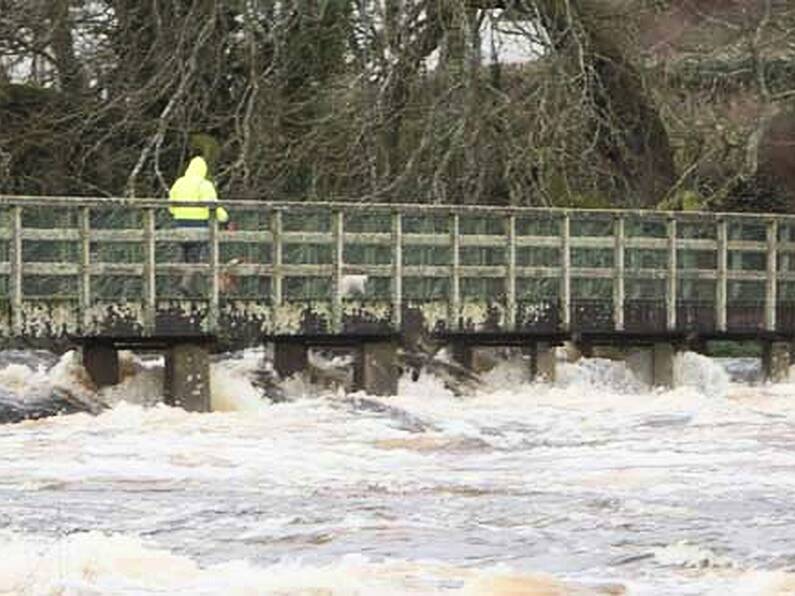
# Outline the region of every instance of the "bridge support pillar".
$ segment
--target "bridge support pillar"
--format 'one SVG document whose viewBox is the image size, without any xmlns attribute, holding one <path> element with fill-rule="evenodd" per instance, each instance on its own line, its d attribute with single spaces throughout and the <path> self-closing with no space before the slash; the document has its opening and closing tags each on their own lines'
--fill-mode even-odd
<svg viewBox="0 0 795 596">
<path fill-rule="evenodd" d="M 592 344 L 587 342 L 576 342 L 576 346 L 581 358 L 592 358 L 597 357 L 595 353 L 599 350 Z"/>
<path fill-rule="evenodd" d="M 673 345 L 669 343 L 657 343 L 650 347 L 633 349 L 628 354 L 625 361 L 628 367 L 638 380 L 653 387 L 663 387 L 672 388 L 674 384 L 674 360 L 676 351 Z"/>
<path fill-rule="evenodd" d="M 392 396 L 398 394 L 398 379 L 399 375 L 397 363 L 397 344 L 393 342 L 363 342 L 360 347 L 357 356 L 354 373 L 354 390 L 362 390 L 371 395 L 382 396 Z"/>
<path fill-rule="evenodd" d="M 209 349 L 202 345 L 185 343 L 173 345 L 167 350 L 164 383 L 165 404 L 181 407 L 187 411 L 204 412 L 211 412 L 210 377 Z"/>
<path fill-rule="evenodd" d="M 530 373 L 532 381 L 537 381 L 554 382 L 556 379 L 556 356 L 555 347 L 549 344 L 543 343 L 531 344 L 530 351 Z"/>
<path fill-rule="evenodd" d="M 99 343 L 90 343 L 83 346 L 82 351 L 82 355 L 83 365 L 94 383 L 98 389 L 119 383 L 119 360 L 117 350 L 111 345 Z"/>
<path fill-rule="evenodd" d="M 496 362 L 491 352 L 492 348 L 460 342 L 450 344 L 449 349 L 451 358 L 454 362 L 470 371 L 477 373 L 487 372 L 493 368 Z"/>
<path fill-rule="evenodd" d="M 653 346 L 652 352 L 653 354 L 653 386 L 670 388 L 674 387 L 674 360 L 676 352 L 674 346 L 669 343 L 658 343 Z"/>
<path fill-rule="evenodd" d="M 308 346 L 302 343 L 288 342 L 274 342 L 274 368 L 279 377 L 283 379 L 304 371 L 308 365 Z"/>
<path fill-rule="evenodd" d="M 790 355 L 790 344 L 786 342 L 764 342 L 762 353 L 762 368 L 765 380 L 772 382 L 783 382 L 789 379 Z"/>
<path fill-rule="evenodd" d="M 467 343 L 456 342 L 451 344 L 448 346 L 451 359 L 457 364 L 469 370 L 473 370 L 475 363 L 475 347 Z"/>
</svg>

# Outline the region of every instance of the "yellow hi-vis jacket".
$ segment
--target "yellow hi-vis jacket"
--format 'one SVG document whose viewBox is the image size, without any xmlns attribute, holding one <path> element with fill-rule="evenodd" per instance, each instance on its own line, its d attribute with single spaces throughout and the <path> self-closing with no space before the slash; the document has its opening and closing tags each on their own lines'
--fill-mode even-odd
<svg viewBox="0 0 795 596">
<path fill-rule="evenodd" d="M 169 198 L 172 205 L 169 210 L 174 218 L 178 220 L 207 221 L 209 217 L 209 208 L 203 207 L 185 206 L 181 207 L 176 205 L 179 201 L 213 201 L 217 200 L 216 190 L 212 182 L 206 179 L 207 165 L 204 159 L 200 157 L 195 157 L 191 161 L 186 170 L 185 174 L 176 181 L 169 191 Z M 228 214 L 222 206 L 216 209 L 218 222 L 228 222 Z"/>
</svg>

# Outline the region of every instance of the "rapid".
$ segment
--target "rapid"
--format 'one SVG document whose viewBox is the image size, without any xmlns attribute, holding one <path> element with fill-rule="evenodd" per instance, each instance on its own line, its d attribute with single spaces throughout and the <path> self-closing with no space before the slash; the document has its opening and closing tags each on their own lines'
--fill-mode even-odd
<svg viewBox="0 0 795 596">
<path fill-rule="evenodd" d="M 124 355 L 121 383 L 98 396 L 112 407 L 99 413 L 76 413 L 0 425 L 0 594 L 82 596 L 105 594 L 133 595 L 373 594 L 634 595 L 688 594 L 795 595 L 795 384 L 768 385 L 755 381 L 756 363 L 740 359 L 717 361 L 688 352 L 677 358 L 678 389 L 652 391 L 639 384 L 621 363 L 595 359 L 560 364 L 558 381 L 551 385 L 529 383 L 521 359 L 507 359 L 486 375 L 486 389 L 458 398 L 433 374 L 402 378 L 397 398 L 374 398 L 297 378 L 283 382 L 279 401 L 253 381 L 264 351 L 253 350 L 220 357 L 212 366 L 213 414 L 193 414 L 159 404 L 163 362 L 155 358 Z M 75 353 L 0 352 L 0 398 L 21 404 L 61 390 L 91 403 L 92 391 Z"/>
</svg>

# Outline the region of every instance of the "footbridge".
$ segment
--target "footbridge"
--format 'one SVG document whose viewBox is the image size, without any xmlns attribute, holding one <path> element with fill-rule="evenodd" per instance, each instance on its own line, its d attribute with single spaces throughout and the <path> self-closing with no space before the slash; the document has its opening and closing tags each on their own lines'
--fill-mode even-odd
<svg viewBox="0 0 795 596">
<path fill-rule="evenodd" d="M 276 368 L 285 375 L 304 367 L 309 347 L 347 345 L 360 351 L 356 382 L 369 391 L 390 394 L 396 387 L 395 352 L 397 344 L 428 340 L 450 344 L 457 359 L 469 365 L 479 346 L 512 345 L 526 347 L 537 372 L 554 375 L 549 349 L 570 339 L 587 353 L 606 345 L 644 350 L 651 383 L 672 383 L 672 354 L 683 348 L 703 350 L 711 339 L 755 340 L 762 343 L 766 371 L 772 378 L 785 374 L 795 325 L 795 217 L 775 215 L 609 210 L 580 210 L 396 204 L 230 201 L 212 204 L 208 230 L 174 228 L 166 200 L 148 199 L 0 196 L 0 336 L 3 344 L 53 348 L 80 344 L 90 373 L 100 385 L 118 379 L 117 349 L 163 349 L 167 355 L 167 392 L 173 400 L 201 410 L 207 407 L 206 369 L 210 345 L 226 349 L 274 342 Z M 207 247 L 202 263 L 183 263 L 180 244 L 199 242 Z M 224 205 L 234 226 L 224 229 L 214 218 L 217 205 Z M 189 288 L 179 282 L 192 275 Z"/>
</svg>

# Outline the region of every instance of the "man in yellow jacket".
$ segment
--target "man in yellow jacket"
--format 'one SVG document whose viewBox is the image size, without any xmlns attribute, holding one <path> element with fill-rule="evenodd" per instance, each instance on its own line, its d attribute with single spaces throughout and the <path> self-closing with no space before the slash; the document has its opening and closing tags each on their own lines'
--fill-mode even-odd
<svg viewBox="0 0 795 596">
<path fill-rule="evenodd" d="M 207 229 L 210 212 L 210 208 L 198 206 L 180 206 L 179 203 L 185 201 L 217 201 L 216 190 L 212 182 L 206 178 L 208 166 L 202 157 L 194 157 L 190 162 L 183 176 L 177 179 L 169 191 L 170 211 L 178 228 L 194 228 Z M 207 242 L 182 242 L 183 262 L 190 263 L 204 262 L 207 251 Z M 193 274 L 184 274 L 179 287 L 184 293 L 190 293 L 192 288 Z M 216 210 L 216 216 L 219 222 L 224 223 L 229 219 L 226 210 L 219 206 Z"/>
</svg>

